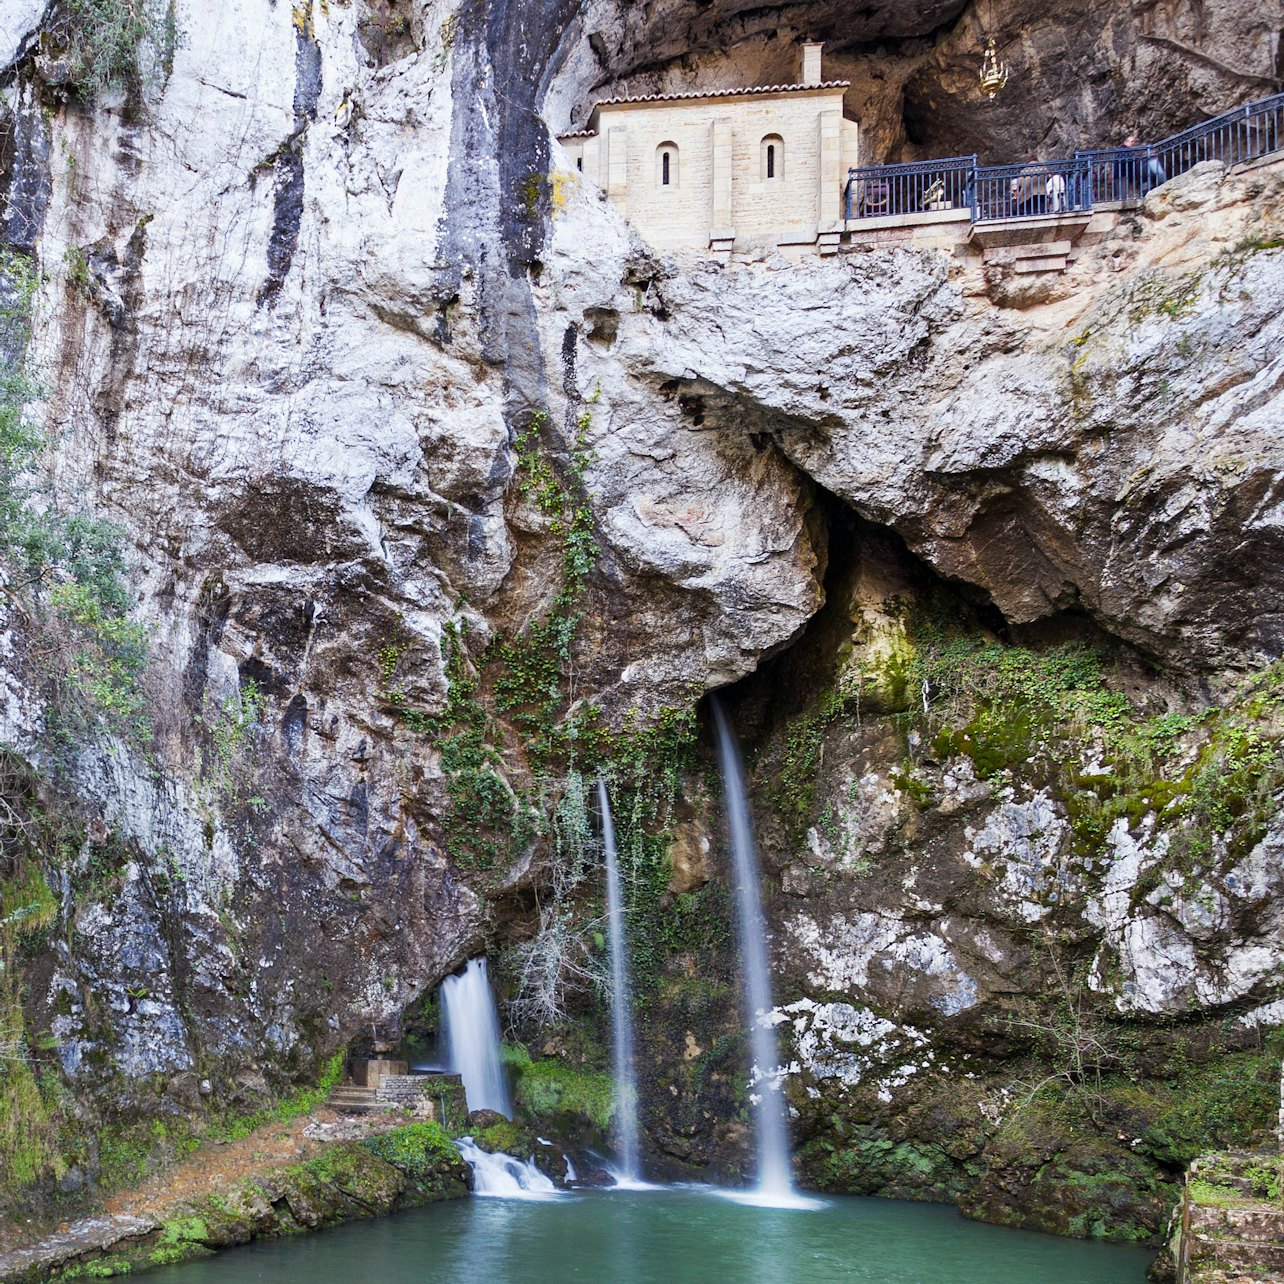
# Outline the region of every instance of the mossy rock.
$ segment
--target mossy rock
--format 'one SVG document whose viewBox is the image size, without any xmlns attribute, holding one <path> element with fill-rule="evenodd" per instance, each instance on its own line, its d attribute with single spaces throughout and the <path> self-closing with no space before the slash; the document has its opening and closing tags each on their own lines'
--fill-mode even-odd
<svg viewBox="0 0 1284 1284">
<path fill-rule="evenodd" d="M 505 1120 L 473 1132 L 473 1139 L 478 1148 L 488 1153 L 502 1153 L 524 1158 L 534 1153 L 537 1144 L 535 1133 L 532 1129 L 516 1122 Z"/>
<path fill-rule="evenodd" d="M 1176 1186 L 1163 1178 L 1152 1165 L 1125 1148 L 1095 1136 L 1073 1137 L 1031 1131 L 1023 1141 L 999 1137 L 985 1157 L 986 1170 L 974 1187 L 963 1192 L 959 1201 L 960 1211 L 979 1220 L 1080 1238 L 1096 1238 L 1119 1241 L 1152 1241 L 1163 1226 L 1177 1194 Z"/>
<path fill-rule="evenodd" d="M 959 1194 L 959 1173 L 951 1157 L 937 1146 L 905 1140 L 895 1140 L 870 1128 L 863 1128 L 845 1142 L 820 1139 L 808 1145 L 799 1155 L 802 1175 L 806 1184 L 828 1191 L 895 1198 L 954 1202 Z"/>
<path fill-rule="evenodd" d="M 462 1163 L 458 1150 L 442 1127 L 432 1121 L 408 1125 L 379 1136 L 364 1140 L 360 1144 L 373 1155 L 389 1163 L 415 1182 L 434 1186 L 438 1183 L 458 1180 Z"/>
</svg>

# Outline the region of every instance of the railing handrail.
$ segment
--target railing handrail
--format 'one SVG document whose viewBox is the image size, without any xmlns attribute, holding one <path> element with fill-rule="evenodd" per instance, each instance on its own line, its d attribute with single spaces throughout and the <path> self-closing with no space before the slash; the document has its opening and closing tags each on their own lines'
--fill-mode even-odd
<svg viewBox="0 0 1284 1284">
<path fill-rule="evenodd" d="M 1168 149 L 1193 141 L 1206 134 L 1214 132 L 1239 118 L 1248 119 L 1255 114 L 1265 114 L 1269 111 L 1284 105 L 1284 93 L 1251 102 L 1194 125 L 1149 145 L 1156 149 Z M 1139 145 L 1137 150 L 1146 145 Z"/>
<path fill-rule="evenodd" d="M 1020 161 L 981 166 L 976 155 L 849 167 L 844 193 L 845 219 L 852 220 L 856 185 L 864 184 L 859 217 L 913 213 L 925 206 L 914 202 L 924 194 L 911 180 L 930 176 L 951 179 L 953 196 L 971 207 L 971 218 L 1018 217 L 1012 200 L 997 202 L 1007 211 L 995 215 L 994 185 L 1021 177 L 1058 175 L 1071 179 L 1074 189 L 1068 199 L 1057 192 L 1053 212 L 1091 211 L 1099 189 L 1112 191 L 1112 199 L 1127 199 L 1130 188 L 1134 198 L 1202 159 L 1223 159 L 1229 164 L 1284 148 L 1284 92 L 1243 104 L 1156 142 L 1109 148 L 1079 149 L 1070 157 Z M 1256 154 L 1251 147 L 1258 141 L 1244 127 L 1259 119 L 1269 120 L 1264 137 L 1271 146 Z M 869 184 L 883 181 L 886 186 L 880 202 L 869 201 Z M 1192 154 L 1191 145 L 1215 136 L 1217 145 Z M 983 184 L 987 184 L 987 200 L 977 199 Z M 955 176 L 966 173 L 966 183 Z M 905 207 L 893 211 L 894 202 Z"/>
<path fill-rule="evenodd" d="M 1081 157 L 1062 158 L 1044 160 L 1031 160 L 977 167 L 977 174 L 984 176 L 1018 175 L 1029 173 L 1058 173 L 1082 167 L 1084 163 Z"/>
<path fill-rule="evenodd" d="M 850 167 L 848 171 L 849 176 L 876 172 L 890 177 L 905 174 L 913 174 L 946 169 L 968 169 L 976 166 L 978 158 L 976 154 L 965 156 L 917 161 L 867 165 Z"/>
</svg>

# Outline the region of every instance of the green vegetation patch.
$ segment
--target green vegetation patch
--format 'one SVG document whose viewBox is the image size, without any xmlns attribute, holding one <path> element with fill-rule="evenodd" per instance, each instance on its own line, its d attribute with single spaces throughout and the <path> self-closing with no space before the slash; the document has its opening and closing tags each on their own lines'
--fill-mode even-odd
<svg viewBox="0 0 1284 1284">
<path fill-rule="evenodd" d="M 1243 1192 L 1233 1187 L 1221 1185 L 1198 1179 L 1188 1182 L 1187 1189 L 1190 1199 L 1196 1204 L 1219 1207 L 1245 1203 L 1248 1199 Z"/>
<path fill-rule="evenodd" d="M 121 529 L 84 513 L 68 512 L 57 504 L 41 465 L 48 441 L 31 410 L 43 391 L 28 357 L 32 310 L 39 279 L 34 264 L 21 253 L 0 250 L 0 563 L 28 621 L 30 657 L 48 686 L 49 722 L 63 752 L 84 743 L 96 727 L 141 739 L 147 731 L 140 677 L 147 655 L 144 629 L 128 619 L 129 597 L 125 580 L 124 541 Z"/>
<path fill-rule="evenodd" d="M 241 1139 L 267 1123 L 285 1123 L 311 1112 L 323 1104 L 334 1087 L 343 1079 L 347 1056 L 346 1049 L 339 1049 L 326 1061 L 317 1085 L 300 1089 L 270 1108 L 246 1115 L 226 1117 L 210 1130 L 210 1139 L 229 1141 Z"/>
<path fill-rule="evenodd" d="M 460 1159 L 459 1152 L 444 1129 L 436 1122 L 422 1122 L 404 1126 L 382 1135 L 366 1139 L 361 1143 L 370 1153 L 387 1162 L 414 1179 L 425 1179 L 434 1174 L 443 1163 L 450 1167 L 457 1166 Z"/>
<path fill-rule="evenodd" d="M 165 1223 L 158 1238 L 147 1257 L 148 1264 L 156 1266 L 172 1265 L 196 1258 L 209 1255 L 212 1251 L 209 1245 L 211 1234 L 206 1218 L 198 1216 L 181 1216 Z"/>
<path fill-rule="evenodd" d="M 1052 791 L 1070 823 L 1076 856 L 1087 861 L 1102 855 L 1110 832 L 1120 820 L 1135 833 L 1148 816 L 1168 838 L 1167 856 L 1151 866 L 1136 895 L 1150 895 L 1169 871 L 1176 870 L 1191 887 L 1214 866 L 1226 869 L 1264 837 L 1284 781 L 1284 665 L 1276 663 L 1241 683 L 1221 703 L 1195 710 L 1143 711 L 1120 686 L 1115 659 L 1103 649 L 1071 643 L 1040 650 L 1000 642 L 978 628 L 962 625 L 944 608 L 904 612 L 905 645 L 889 658 L 890 673 L 858 662 L 783 731 L 778 752 L 781 764 L 773 801 L 795 851 L 803 849 L 810 826 L 840 836 L 832 816 L 817 815 L 816 793 L 825 738 L 843 722 L 855 719 L 874 690 L 905 739 L 907 758 L 891 779 L 920 811 L 934 803 L 930 787 L 918 772 L 919 759 L 968 758 L 978 778 L 999 783 L 1015 778 Z"/>
<path fill-rule="evenodd" d="M 557 1060 L 541 1060 L 515 1065 L 515 1096 L 517 1104 L 524 1114 L 534 1119 L 546 1119 L 559 1115 L 575 1115 L 587 1120 L 601 1131 L 608 1131 L 615 1112 L 615 1098 L 612 1080 L 609 1074 L 577 1069 Z"/>
<path fill-rule="evenodd" d="M 63 21 L 53 29 L 66 40 L 75 85 L 85 97 L 93 99 L 105 91 L 126 87 L 151 88 L 168 76 L 180 39 L 174 0 L 64 0 Z"/>
</svg>

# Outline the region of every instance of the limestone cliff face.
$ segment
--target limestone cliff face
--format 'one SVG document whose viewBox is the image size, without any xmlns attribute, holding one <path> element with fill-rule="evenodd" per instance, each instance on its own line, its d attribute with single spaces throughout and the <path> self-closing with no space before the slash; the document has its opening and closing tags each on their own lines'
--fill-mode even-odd
<svg viewBox="0 0 1284 1284">
<path fill-rule="evenodd" d="M 952 583 L 987 625 L 1071 630 L 1128 645 L 1136 690 L 1188 693 L 1280 657 L 1279 423 L 1284 412 L 1284 290 L 1278 166 L 1235 176 L 1204 166 L 1168 186 L 1052 289 L 1028 296 L 939 256 L 895 250 L 789 264 L 657 260 L 604 201 L 567 171 L 549 138 L 600 85 L 781 78 L 798 23 L 870 69 L 869 42 L 887 40 L 906 115 L 889 118 L 882 89 L 861 100 L 876 139 L 976 146 L 967 128 L 931 105 L 954 85 L 978 19 L 961 4 L 754 8 L 498 2 L 484 8 L 250 1 L 178 8 L 183 37 L 165 79 L 89 106 L 66 92 L 40 31 L 43 4 L 0 4 L 10 69 L 7 238 L 39 257 L 36 341 L 58 494 L 125 526 L 138 616 L 149 627 L 150 740 L 86 744 L 66 769 L 85 827 L 28 1007 L 75 1092 L 184 1110 L 212 1091 L 255 1100 L 401 1012 L 472 952 L 526 930 L 548 845 L 522 811 L 558 794 L 531 730 L 583 716 L 617 732 L 799 656 L 829 665 L 815 629 L 864 647 L 926 581 Z M 964 752 L 915 764 L 942 820 L 915 822 L 887 727 L 850 737 L 817 774 L 844 845 L 899 853 L 873 893 L 822 826 L 799 853 L 764 814 L 779 958 L 805 1073 L 841 1095 L 871 1042 L 925 1058 L 974 1011 L 1021 990 L 1046 870 L 1063 868 L 1067 812 L 1033 773 L 980 778 Z M 1095 991 L 1128 1012 L 1241 1012 L 1274 998 L 1280 946 L 1271 830 L 1179 910 L 1152 902 L 1144 877 L 1162 854 L 1137 821 L 1108 833 L 1108 879 L 1080 878 L 1083 941 L 1100 952 Z M 1089 136 L 1068 137 L 1070 86 L 1049 98 L 1038 141 L 1104 142 L 1130 59 L 1145 71 L 1137 118 L 1158 132 L 1255 94 L 1279 70 L 1262 7 L 1217 6 L 1199 39 L 1244 76 L 1191 62 L 1192 99 L 1161 95 L 1159 68 L 1185 54 L 1146 37 L 1146 22 L 1195 41 L 1172 5 L 1075 27 L 999 4 L 1001 21 L 1022 29 L 1028 75 L 995 126 L 996 145 L 1029 145 L 1028 101 L 1086 60 L 1109 55 L 1110 85 L 1077 83 Z M 43 712 L 22 662 L 26 625 L 9 606 L 3 740 L 37 763 L 48 762 Z M 510 647 L 535 627 L 552 665 L 524 675 Z M 468 843 L 504 816 L 501 858 L 463 859 Z M 768 745 L 797 707 L 746 722 Z M 668 1140 L 673 1154 L 704 1163 L 717 1146 Z M 75 872 L 107 864 L 109 875 L 74 895 Z M 689 825 L 711 829 L 692 781 Z M 473 681 L 483 716 L 452 702 Z"/>
</svg>

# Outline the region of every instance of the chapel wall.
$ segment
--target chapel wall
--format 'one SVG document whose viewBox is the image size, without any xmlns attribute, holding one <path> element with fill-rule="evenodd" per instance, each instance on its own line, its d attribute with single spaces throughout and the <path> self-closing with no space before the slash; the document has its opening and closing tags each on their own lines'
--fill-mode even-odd
<svg viewBox="0 0 1284 1284">
<path fill-rule="evenodd" d="M 814 241 L 821 210 L 821 114 L 841 123 L 842 92 L 833 90 L 815 94 L 797 93 L 771 98 L 720 98 L 670 103 L 603 105 L 598 116 L 600 159 L 590 168 L 588 147 L 583 149 L 585 176 L 597 182 L 656 249 L 707 248 L 714 225 L 714 124 L 720 120 L 730 123 L 732 137 L 730 163 L 732 218 L 738 248 L 754 242 L 794 243 Z M 823 221 L 829 225 L 841 220 L 842 175 L 837 152 L 828 157 Z M 657 154 L 662 144 L 672 142 L 678 147 L 677 179 L 666 189 L 658 179 Z M 762 141 L 768 133 L 781 136 L 784 155 L 778 159 L 778 176 L 769 180 L 763 174 Z M 627 165 L 620 172 L 615 164 L 622 141 L 627 149 Z M 841 130 L 843 155 L 847 153 L 854 126 Z M 622 188 L 612 178 L 622 171 L 628 178 Z"/>
</svg>

